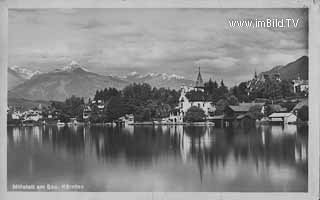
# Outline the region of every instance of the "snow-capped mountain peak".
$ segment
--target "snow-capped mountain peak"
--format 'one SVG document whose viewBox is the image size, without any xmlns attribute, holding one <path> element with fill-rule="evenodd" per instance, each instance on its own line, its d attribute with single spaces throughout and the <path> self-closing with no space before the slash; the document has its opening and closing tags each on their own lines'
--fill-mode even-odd
<svg viewBox="0 0 320 200">
<path fill-rule="evenodd" d="M 30 79 L 34 76 L 43 73 L 38 70 L 32 71 L 34 70 L 26 69 L 26 68 L 15 65 L 11 67 L 10 68 L 10 69 L 17 73 L 20 76 L 25 79 Z"/>
<path fill-rule="evenodd" d="M 136 72 L 133 72 L 129 73 L 127 77 L 135 77 L 140 79 L 149 78 L 161 78 L 163 80 L 180 79 L 178 80 L 182 79 L 185 79 L 185 77 L 178 75 L 174 74 L 160 73 L 152 73 L 154 72 L 144 74 L 140 74 Z"/>
<path fill-rule="evenodd" d="M 60 68 L 55 70 L 57 72 L 65 71 L 68 72 L 74 71 L 76 69 L 81 69 L 87 72 L 88 72 L 88 70 L 82 66 L 76 61 L 72 60 L 69 64 Z"/>
</svg>

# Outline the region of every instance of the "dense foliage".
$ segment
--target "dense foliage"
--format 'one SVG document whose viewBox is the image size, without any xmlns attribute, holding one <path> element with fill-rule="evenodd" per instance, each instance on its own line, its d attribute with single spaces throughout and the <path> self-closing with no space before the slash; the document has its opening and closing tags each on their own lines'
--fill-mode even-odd
<svg viewBox="0 0 320 200">
<path fill-rule="evenodd" d="M 61 121 L 65 122 L 69 121 L 69 119 L 73 117 L 81 120 L 84 107 L 84 99 L 79 97 L 73 96 L 70 97 L 63 102 L 52 102 L 50 107 L 59 112 L 59 114 L 58 118 L 62 120 Z"/>
<path fill-rule="evenodd" d="M 298 111 L 298 118 L 303 121 L 308 121 L 309 114 L 308 111 L 309 110 L 308 106 L 302 106 Z"/>
<path fill-rule="evenodd" d="M 265 98 L 274 100 L 275 99 L 290 97 L 295 95 L 293 92 L 293 86 L 290 82 L 286 80 L 278 81 L 271 79 L 272 80 L 267 80 L 263 82 L 258 82 L 252 89 L 248 95 L 248 99 L 253 100 L 257 98 Z"/>
<path fill-rule="evenodd" d="M 205 119 L 205 114 L 203 110 L 202 109 L 195 106 L 191 106 L 193 107 L 190 107 L 186 113 L 184 120 L 187 122 L 203 122 Z"/>
<path fill-rule="evenodd" d="M 105 102 L 106 106 L 105 112 L 107 117 L 106 120 L 108 121 L 112 121 L 117 119 L 125 114 L 134 113 L 136 121 L 149 121 L 154 118 L 158 118 L 165 117 L 169 116 L 169 111 L 177 104 L 180 93 L 175 90 L 163 88 L 152 88 L 150 85 L 145 83 L 139 84 L 134 83 L 125 87 L 122 91 L 112 88 L 101 90 L 96 92 L 94 99 L 98 100 L 102 100 Z"/>
<path fill-rule="evenodd" d="M 106 88 L 102 90 L 97 90 L 93 98 L 96 101 L 101 100 L 104 105 L 104 110 L 98 109 L 95 104 L 90 105 L 92 109 L 91 122 L 108 122 L 113 121 L 126 114 L 134 114 L 136 121 L 150 121 L 159 118 L 168 117 L 170 110 L 174 108 L 178 103 L 180 92 L 169 88 L 158 88 L 152 87 L 148 84 L 144 83 L 134 83 L 127 86 L 122 90 L 114 88 Z M 250 102 L 259 98 L 268 99 L 273 100 L 293 96 L 292 87 L 291 83 L 287 81 L 278 81 L 272 80 L 258 81 L 252 86 L 248 87 L 248 82 L 243 82 L 233 87 L 229 91 L 222 80 L 219 84 L 211 79 L 204 84 L 204 91 L 191 91 L 186 94 L 187 98 L 192 101 L 211 101 L 216 107 L 216 114 L 223 114 L 228 105 L 239 105 L 239 102 Z M 59 119 L 66 121 L 71 117 L 81 118 L 85 105 L 84 99 L 73 96 L 64 102 L 52 102 L 51 108 L 60 112 Z M 185 120 L 193 121 L 196 120 L 202 120 L 202 114 L 198 108 L 192 108 Z M 259 112 L 262 108 L 254 107 L 249 111 L 258 118 L 261 118 Z M 298 115 L 302 120 L 307 119 L 306 110 L 302 109 Z M 280 105 L 290 110 L 296 105 L 293 103 L 283 103 Z M 272 111 L 272 109 L 267 112 Z"/>
</svg>

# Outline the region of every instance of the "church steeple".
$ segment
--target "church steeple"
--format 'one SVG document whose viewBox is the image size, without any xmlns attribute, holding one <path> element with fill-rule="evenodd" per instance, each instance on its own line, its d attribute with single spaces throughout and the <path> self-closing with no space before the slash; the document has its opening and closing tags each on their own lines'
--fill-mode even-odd
<svg viewBox="0 0 320 200">
<path fill-rule="evenodd" d="M 257 75 L 256 69 L 255 69 L 254 73 L 254 77 L 256 80 L 258 76 Z"/>
<path fill-rule="evenodd" d="M 203 88 L 204 86 L 203 80 L 201 74 L 200 69 L 200 65 L 199 68 L 197 69 L 199 69 L 197 78 L 195 86 L 197 88 Z"/>
</svg>

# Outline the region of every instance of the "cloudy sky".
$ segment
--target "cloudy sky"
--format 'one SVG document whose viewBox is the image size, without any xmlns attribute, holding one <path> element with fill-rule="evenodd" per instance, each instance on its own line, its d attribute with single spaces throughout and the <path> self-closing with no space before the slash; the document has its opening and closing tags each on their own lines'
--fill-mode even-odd
<svg viewBox="0 0 320 200">
<path fill-rule="evenodd" d="M 178 74 L 190 79 L 195 79 L 197 68 L 200 64 L 205 79 L 211 77 L 216 80 L 224 80 L 229 86 L 252 77 L 255 69 L 258 72 L 264 71 L 278 65 L 283 65 L 293 61 L 304 55 L 308 55 L 308 26 L 307 9 L 40 9 L 36 10 L 28 9 L 11 9 L 9 13 L 9 66 L 15 65 L 41 71 L 49 71 L 66 65 L 74 60 L 85 66 L 89 70 L 105 74 L 122 75 L 135 71 L 144 73 L 149 72 L 162 72 Z M 298 28 L 230 28 L 228 19 L 257 19 L 262 20 L 268 18 L 277 19 L 288 18 L 299 19 Z"/>
</svg>

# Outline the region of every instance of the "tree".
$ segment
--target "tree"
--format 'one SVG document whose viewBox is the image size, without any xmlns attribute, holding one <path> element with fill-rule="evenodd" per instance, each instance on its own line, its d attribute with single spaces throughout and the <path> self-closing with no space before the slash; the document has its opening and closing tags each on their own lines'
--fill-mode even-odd
<svg viewBox="0 0 320 200">
<path fill-rule="evenodd" d="M 202 109 L 195 106 L 191 106 L 193 107 L 190 107 L 186 113 L 185 118 L 184 120 L 188 122 L 201 122 L 205 120 L 205 114 L 203 110 Z"/>
<path fill-rule="evenodd" d="M 260 105 L 256 105 L 252 106 L 249 110 L 249 114 L 251 114 L 254 119 L 261 119 L 263 117 L 263 113 L 261 112 L 262 108 L 262 106 Z"/>
<path fill-rule="evenodd" d="M 60 113 L 59 119 L 64 122 L 68 122 L 69 120 L 69 118 L 73 118 L 74 117 L 80 119 L 81 119 L 84 107 L 84 99 L 73 95 L 69 98 L 68 98 L 63 102 L 52 102 L 51 105 L 52 108 L 59 111 Z"/>
<path fill-rule="evenodd" d="M 297 115 L 300 120 L 304 121 L 308 121 L 308 114 L 309 116 L 308 110 L 309 112 L 308 106 L 305 105 L 301 107 L 298 111 L 298 115 Z"/>
<path fill-rule="evenodd" d="M 247 86 L 247 82 L 242 82 L 238 85 L 240 86 L 235 86 L 232 91 L 233 94 L 237 97 L 240 102 L 247 102 L 249 101 L 248 90 Z"/>
<path fill-rule="evenodd" d="M 207 94 L 212 95 L 212 94 L 216 93 L 218 86 L 217 82 L 213 82 L 211 78 L 210 77 L 209 81 L 204 84 L 204 89 Z"/>
<path fill-rule="evenodd" d="M 216 104 L 216 114 L 220 115 L 223 114 L 226 108 L 229 104 L 229 102 L 225 99 L 220 99 Z"/>
<path fill-rule="evenodd" d="M 232 95 L 228 97 L 227 98 L 228 104 L 231 105 L 239 105 L 239 101 L 237 97 L 233 95 Z"/>
<path fill-rule="evenodd" d="M 126 114 L 132 113 L 132 109 L 133 110 L 128 103 L 122 97 L 118 96 L 115 96 L 111 98 L 106 108 L 105 112 L 107 117 L 107 121 L 111 121 L 116 120 L 120 117 L 124 116 Z"/>
<path fill-rule="evenodd" d="M 228 93 L 228 89 L 224 84 L 223 80 L 221 80 L 219 90 L 219 94 L 222 96 L 227 93 Z"/>
<path fill-rule="evenodd" d="M 283 97 L 289 97 L 294 95 L 293 90 L 293 86 L 290 82 L 286 80 L 282 80 L 280 83 L 281 91 Z"/>
</svg>

